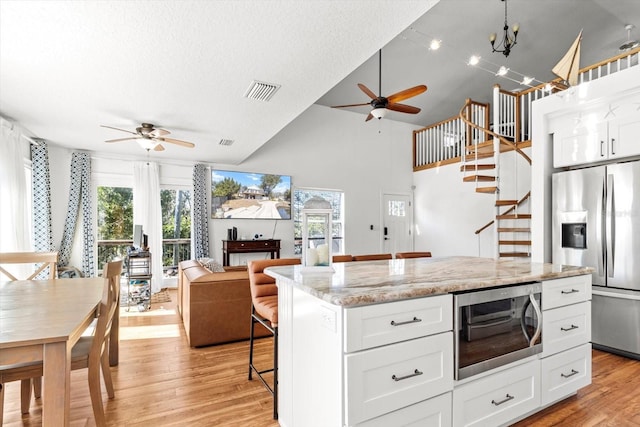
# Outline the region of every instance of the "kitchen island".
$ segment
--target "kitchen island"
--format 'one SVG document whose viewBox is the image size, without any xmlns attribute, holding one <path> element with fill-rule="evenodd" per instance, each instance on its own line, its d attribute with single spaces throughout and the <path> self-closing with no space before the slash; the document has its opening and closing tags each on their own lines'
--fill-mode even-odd
<svg viewBox="0 0 640 427">
<path fill-rule="evenodd" d="M 273 267 L 264 271 L 276 279 L 279 289 L 279 421 L 282 426 L 338 426 L 444 425 L 506 425 L 570 395 L 591 382 L 590 330 L 591 268 L 469 257 L 449 257 L 342 263 L 333 263 L 334 273 L 305 272 L 300 266 Z M 497 287 L 526 285 L 534 282 L 541 283 L 543 349 L 540 353 L 459 381 L 454 380 L 455 342 L 453 294 Z"/>
</svg>

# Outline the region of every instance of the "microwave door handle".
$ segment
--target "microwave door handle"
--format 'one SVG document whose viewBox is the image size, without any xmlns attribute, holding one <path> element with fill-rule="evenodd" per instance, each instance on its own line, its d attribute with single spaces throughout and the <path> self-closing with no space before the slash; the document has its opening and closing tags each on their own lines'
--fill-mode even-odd
<svg viewBox="0 0 640 427">
<path fill-rule="evenodd" d="M 541 311 L 533 294 L 530 294 L 528 299 L 524 304 L 522 309 L 520 321 L 522 330 L 529 344 L 529 347 L 533 347 L 535 343 L 540 336 L 542 323 L 541 322 Z M 530 304 L 532 305 L 536 314 L 537 322 L 535 331 L 532 337 L 530 338 L 527 330 L 526 323 L 526 312 Z"/>
</svg>

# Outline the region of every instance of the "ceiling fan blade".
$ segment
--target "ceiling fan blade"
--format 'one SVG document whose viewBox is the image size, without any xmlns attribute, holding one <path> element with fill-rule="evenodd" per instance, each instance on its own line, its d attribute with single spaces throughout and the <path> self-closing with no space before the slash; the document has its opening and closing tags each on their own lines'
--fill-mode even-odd
<svg viewBox="0 0 640 427">
<path fill-rule="evenodd" d="M 112 129 L 129 133 L 134 135 L 138 135 L 136 134 L 138 133 L 127 130 L 122 129 L 109 126 L 103 125 L 99 125 L 102 127 Z"/>
<path fill-rule="evenodd" d="M 333 106 L 330 108 L 342 108 L 351 107 L 364 106 L 368 106 L 371 104 L 369 103 L 361 103 L 359 104 L 353 104 L 345 105 Z"/>
<path fill-rule="evenodd" d="M 416 114 L 420 112 L 421 110 L 420 108 L 408 105 L 395 103 L 389 103 L 386 107 L 387 109 L 400 112 L 412 114 Z"/>
<path fill-rule="evenodd" d="M 158 141 L 171 143 L 185 147 L 192 148 L 196 145 L 190 142 L 180 140 L 171 138 L 157 137 L 159 138 L 153 138 L 153 139 Z"/>
<path fill-rule="evenodd" d="M 147 134 L 150 136 L 153 137 L 162 137 L 162 136 L 170 134 L 170 133 L 168 130 L 156 128 Z"/>
<path fill-rule="evenodd" d="M 104 142 L 108 143 L 111 143 L 124 141 L 131 140 L 139 139 L 139 137 L 126 137 L 128 138 L 123 138 L 107 140 Z"/>
<path fill-rule="evenodd" d="M 154 148 L 152 149 L 155 151 L 163 151 L 166 149 L 160 144 L 156 144 Z"/>
<path fill-rule="evenodd" d="M 370 112 L 365 120 L 365 122 L 370 120 L 374 117 Z"/>
<path fill-rule="evenodd" d="M 422 93 L 427 90 L 427 85 L 420 85 L 396 93 L 387 97 L 387 98 L 390 103 L 394 103 L 413 97 Z"/>
<path fill-rule="evenodd" d="M 375 99 L 379 97 L 373 93 L 375 92 L 373 92 L 363 84 L 359 83 L 357 84 L 360 89 L 372 99 Z"/>
</svg>

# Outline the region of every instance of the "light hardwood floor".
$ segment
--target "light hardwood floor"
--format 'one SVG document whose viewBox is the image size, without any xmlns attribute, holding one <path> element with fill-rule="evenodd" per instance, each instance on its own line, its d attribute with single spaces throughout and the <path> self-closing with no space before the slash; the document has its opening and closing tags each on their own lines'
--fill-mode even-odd
<svg viewBox="0 0 640 427">
<path fill-rule="evenodd" d="M 172 291 L 172 302 L 154 305 L 149 313 L 121 312 L 121 324 L 120 365 L 112 370 L 116 397 L 110 401 L 103 389 L 106 419 L 110 426 L 218 426 L 275 427 L 279 424 L 271 418 L 272 398 L 258 380 L 247 381 L 248 341 L 198 349 L 189 348 L 180 319 L 175 310 L 176 294 Z M 593 351 L 593 383 L 572 397 L 520 422 L 516 426 L 640 426 L 640 362 L 597 351 Z M 85 370 L 72 371 L 71 401 L 71 427 L 94 426 Z M 20 415 L 19 383 L 9 383 L 5 395 L 4 426 L 41 426 L 41 401 L 32 400 L 30 415 Z M 271 339 L 260 339 L 257 345 L 257 360 L 267 366 L 271 361 Z"/>
</svg>

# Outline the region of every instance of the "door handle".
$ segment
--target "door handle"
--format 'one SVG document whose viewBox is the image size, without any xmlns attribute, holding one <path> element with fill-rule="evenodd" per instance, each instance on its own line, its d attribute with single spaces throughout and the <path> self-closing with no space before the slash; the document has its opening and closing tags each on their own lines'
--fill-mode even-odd
<svg viewBox="0 0 640 427">
<path fill-rule="evenodd" d="M 385 226 L 384 229 L 384 236 L 387 236 L 388 234 L 388 227 Z"/>
</svg>

